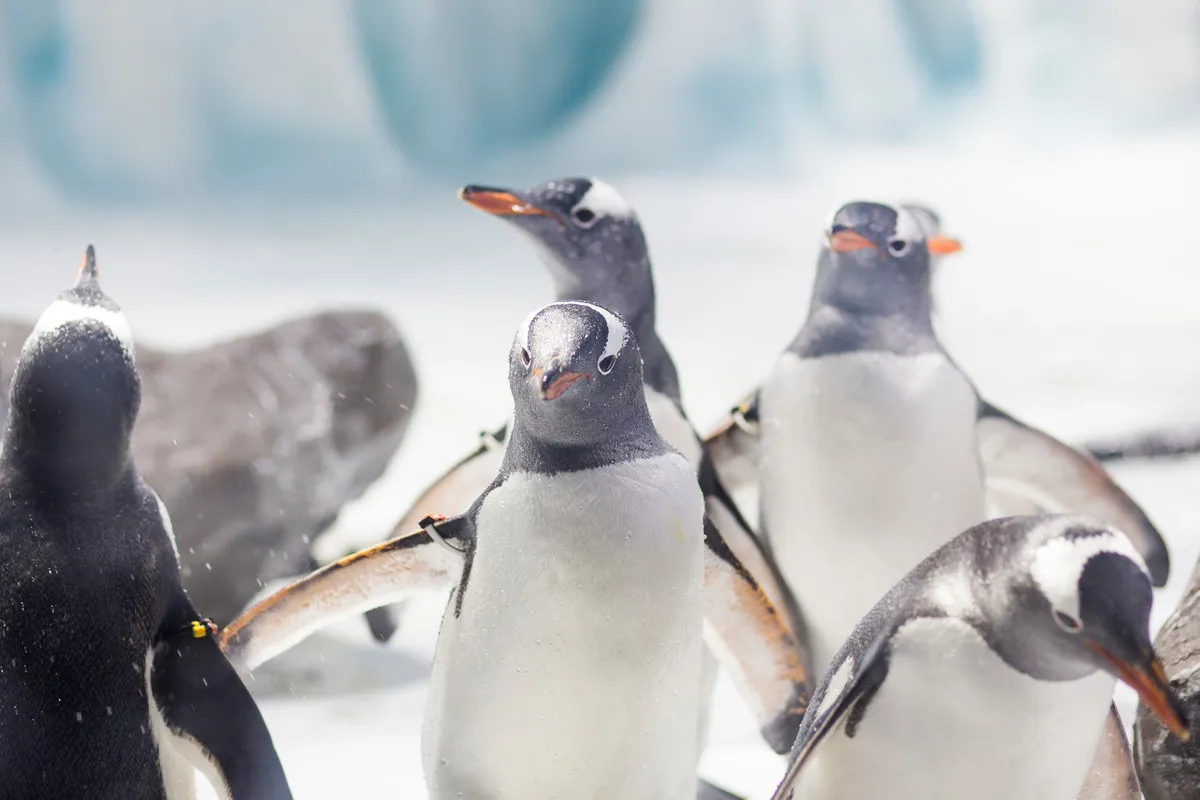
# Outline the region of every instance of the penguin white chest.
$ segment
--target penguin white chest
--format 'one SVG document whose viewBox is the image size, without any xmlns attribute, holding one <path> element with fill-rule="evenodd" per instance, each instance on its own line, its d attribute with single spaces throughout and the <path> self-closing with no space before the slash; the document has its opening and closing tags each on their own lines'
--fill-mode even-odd
<svg viewBox="0 0 1200 800">
<path fill-rule="evenodd" d="M 761 391 L 761 517 L 783 573 L 796 592 L 809 621 L 816 669 L 823 670 L 867 610 L 920 560 L 954 536 L 985 518 L 984 488 L 975 435 L 977 399 L 969 383 L 940 352 L 906 357 L 867 351 L 804 360 L 789 352 L 781 357 Z"/>
<path fill-rule="evenodd" d="M 671 398 L 647 386 L 644 391 L 649 411 L 657 432 L 667 443 L 682 454 L 694 470 L 698 470 L 703 453 L 702 446 L 691 424 Z"/>
<path fill-rule="evenodd" d="M 458 616 L 452 595 L 441 630 L 427 711 L 423 750 L 431 797 L 500 800 L 566 798 L 693 799 L 702 627 L 703 502 L 691 468 L 678 454 L 551 476 L 516 472 L 486 497 L 477 517 L 477 544 Z"/>
<path fill-rule="evenodd" d="M 963 800 L 1075 800 L 1088 773 L 1106 718 L 1116 680 L 1101 672 L 1073 681 L 1039 681 L 1008 666 L 967 622 L 952 618 L 919 618 L 904 625 L 893 637 L 887 675 L 849 738 L 845 726 L 832 731 L 818 747 L 799 779 L 793 800 Z"/>
</svg>

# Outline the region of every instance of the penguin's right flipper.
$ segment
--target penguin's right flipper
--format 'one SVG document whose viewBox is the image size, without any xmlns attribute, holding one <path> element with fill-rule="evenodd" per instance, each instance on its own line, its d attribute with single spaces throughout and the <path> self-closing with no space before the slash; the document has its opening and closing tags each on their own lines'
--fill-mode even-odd
<svg viewBox="0 0 1200 800">
<path fill-rule="evenodd" d="M 151 714 L 169 797 L 189 783 L 192 768 L 201 770 L 222 800 L 289 800 L 293 795 L 266 725 L 251 695 L 218 646 L 205 622 L 198 620 L 183 591 L 161 629 L 153 651 L 149 681 L 152 706 L 159 713 Z"/>
<path fill-rule="evenodd" d="M 734 494 L 757 489 L 760 440 L 759 435 L 759 393 L 756 389 L 750 396 L 721 420 L 704 439 L 705 448 L 724 484 Z"/>
<path fill-rule="evenodd" d="M 863 656 L 854 663 L 854 671 L 835 697 L 825 697 L 824 692 L 829 686 L 829 676 L 836 674 L 839 663 L 831 664 L 824 683 L 813 697 L 814 713 L 806 716 L 797 736 L 789 758 L 789 763 L 783 779 L 770 800 L 788 800 L 796 787 L 803 769 L 825 737 L 844 725 L 855 725 L 852 712 L 860 702 L 867 704 L 883 683 L 889 669 L 890 653 L 888 645 L 890 630 L 877 633 Z M 858 711 L 860 718 L 865 707 Z"/>
<path fill-rule="evenodd" d="M 417 530 L 428 509 L 433 508 L 460 513 L 468 509 L 480 495 L 484 493 L 500 471 L 509 429 L 507 424 L 495 431 L 483 431 L 478 447 L 447 470 L 422 493 L 393 528 L 392 537 L 400 536 L 403 532 Z M 372 609 L 365 614 L 374 639 L 385 644 L 398 629 L 397 615 L 399 608 L 390 605 Z"/>
<path fill-rule="evenodd" d="M 1130 747 L 1122 720 L 1114 703 L 1111 707 L 1098 743 L 1097 750 L 1088 774 L 1077 800 L 1140 800 L 1141 792 Z"/>
<path fill-rule="evenodd" d="M 1069 512 L 1089 514 L 1109 522 L 1128 536 L 1143 557 L 1155 587 L 1164 587 L 1169 573 L 1169 554 L 1162 536 L 1137 503 L 1121 489 L 1102 466 L 1089 456 L 1063 443 L 1046 433 L 1023 423 L 985 401 L 981 401 L 976 428 L 989 501 L 1006 515 Z"/>
<path fill-rule="evenodd" d="M 756 714 L 764 740 L 778 753 L 787 753 L 794 740 L 808 703 L 811 687 L 806 659 L 781 616 L 753 578 L 729 548 L 712 522 L 706 517 L 703 603 L 705 639 L 710 648 L 730 673 L 744 698 Z"/>
<path fill-rule="evenodd" d="M 416 592 L 434 590 L 448 586 L 461 575 L 467 549 L 473 545 L 474 527 L 466 514 L 444 520 L 426 518 L 423 530 L 370 547 L 332 563 L 303 578 L 288 585 L 258 603 L 225 628 L 221 636 L 221 647 L 232 662 L 239 667 L 253 668 L 291 648 L 321 628 L 337 620 L 404 599 Z"/>
</svg>

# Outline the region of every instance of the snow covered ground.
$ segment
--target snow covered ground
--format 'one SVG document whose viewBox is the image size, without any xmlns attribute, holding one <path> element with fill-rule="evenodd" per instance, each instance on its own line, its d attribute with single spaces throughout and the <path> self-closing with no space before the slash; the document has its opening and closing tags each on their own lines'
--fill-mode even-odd
<svg viewBox="0 0 1200 800">
<path fill-rule="evenodd" d="M 659 287 L 660 329 L 680 366 L 688 412 L 704 428 L 753 385 L 804 318 L 820 227 L 833 207 L 851 198 L 900 197 L 926 200 L 942 211 L 947 231 L 964 239 L 966 251 L 943 261 L 938 280 L 939 326 L 948 348 L 993 402 L 1067 440 L 1196 419 L 1200 372 L 1193 349 L 1200 341 L 1191 182 L 1200 172 L 1200 145 L 1182 136 L 1117 142 L 1081 141 L 1072 151 L 1040 154 L 981 141 L 955 148 L 854 150 L 831 157 L 788 183 L 711 180 L 610 179 L 638 206 L 648 231 Z M 505 359 L 514 330 L 528 310 L 550 299 L 549 281 L 521 238 L 498 222 L 460 205 L 449 191 L 402 207 L 279 212 L 240 208 L 189 216 L 76 212 L 53 219 L 0 219 L 0 313 L 36 314 L 71 278 L 85 244 L 96 243 L 105 287 L 125 306 L 137 333 L 148 341 L 181 346 L 197 344 L 321 306 L 380 306 L 395 314 L 415 355 L 423 384 L 412 429 L 387 477 L 345 513 L 324 546 L 332 553 L 377 540 L 427 482 L 474 444 L 478 430 L 503 422 L 508 408 Z M 358 617 L 324 633 L 259 671 L 254 684 L 298 798 L 422 798 L 419 738 L 422 704 L 443 596 L 415 602 L 391 647 L 374 646 Z M 1200 462 L 1119 466 L 1117 476 L 1143 503 L 1172 543 L 1173 575 L 1155 610 L 1156 627 L 1172 609 L 1200 553 L 1200 523 L 1193 512 Z M 729 684 L 722 681 L 703 775 L 752 798 L 766 797 L 782 773 L 782 761 L 759 742 L 752 719 Z"/>
</svg>

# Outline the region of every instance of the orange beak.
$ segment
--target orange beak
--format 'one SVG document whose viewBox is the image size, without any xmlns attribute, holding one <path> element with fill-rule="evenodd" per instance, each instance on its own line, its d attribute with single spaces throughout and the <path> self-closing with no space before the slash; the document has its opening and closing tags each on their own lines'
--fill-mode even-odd
<svg viewBox="0 0 1200 800">
<path fill-rule="evenodd" d="M 830 248 L 834 251 L 840 253 L 850 252 L 870 248 L 875 248 L 875 243 L 850 229 L 843 229 L 829 235 L 828 239 Z"/>
<path fill-rule="evenodd" d="M 557 216 L 526 201 L 507 191 L 474 186 L 460 188 L 458 195 L 460 199 L 481 210 L 494 215 L 503 216 L 542 216 L 557 220 Z"/>
<path fill-rule="evenodd" d="M 927 244 L 930 254 L 939 256 L 951 254 L 962 250 L 962 245 L 958 240 L 942 236 L 934 236 L 927 239 Z"/>
<path fill-rule="evenodd" d="M 561 396 L 568 388 L 576 382 L 582 379 L 587 379 L 592 380 L 593 376 L 587 373 L 569 372 L 562 372 L 556 376 L 553 380 L 546 384 L 542 384 L 541 393 L 544 400 L 554 400 Z"/>
<path fill-rule="evenodd" d="M 1118 658 L 1098 645 L 1088 644 L 1089 648 L 1113 666 L 1120 679 L 1136 691 L 1142 701 L 1168 729 L 1183 741 L 1190 740 L 1190 729 L 1179 701 L 1171 688 L 1161 662 L 1156 658 L 1151 662 L 1149 670 L 1134 666 Z"/>
</svg>

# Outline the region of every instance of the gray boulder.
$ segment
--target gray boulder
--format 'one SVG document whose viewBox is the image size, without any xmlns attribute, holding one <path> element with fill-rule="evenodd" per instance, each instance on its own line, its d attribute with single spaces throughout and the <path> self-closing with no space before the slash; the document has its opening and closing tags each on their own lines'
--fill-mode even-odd
<svg viewBox="0 0 1200 800">
<path fill-rule="evenodd" d="M 232 621 L 265 582 L 308 572 L 315 567 L 309 547 L 346 502 L 358 496 L 382 473 L 403 437 L 417 392 L 414 367 L 396 328 L 383 316 L 369 312 L 328 312 L 289 321 L 265 331 L 188 352 L 167 352 L 138 344 L 136 355 L 143 382 L 142 406 L 133 437 L 134 457 L 142 474 L 169 508 L 179 548 L 184 583 L 198 610 L 221 624 Z M 31 324 L 0 320 L 0 412 L 6 413 L 12 372 Z"/>
<path fill-rule="evenodd" d="M 1135 761 L 1146 800 L 1182 800 L 1186 798 L 1200 798 L 1200 564 L 1191 576 L 1189 585 L 1182 601 L 1157 635 L 1155 645 L 1171 684 L 1178 694 L 1188 715 L 1191 738 L 1185 743 L 1167 730 L 1144 704 L 1139 703 L 1134 732 Z"/>
</svg>

